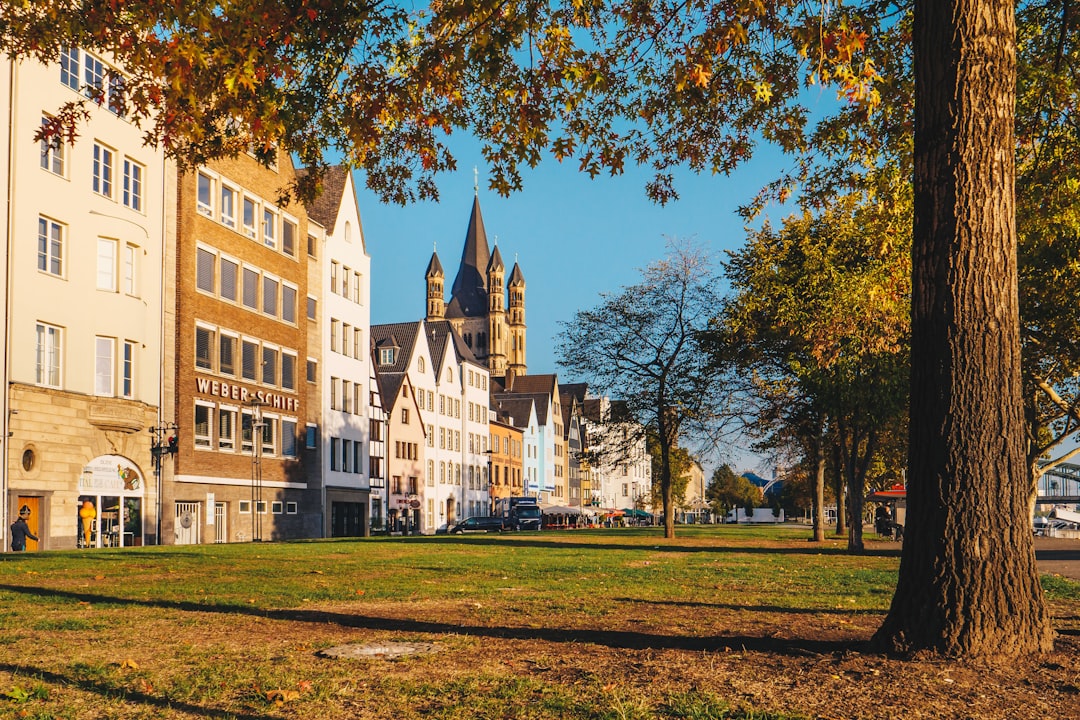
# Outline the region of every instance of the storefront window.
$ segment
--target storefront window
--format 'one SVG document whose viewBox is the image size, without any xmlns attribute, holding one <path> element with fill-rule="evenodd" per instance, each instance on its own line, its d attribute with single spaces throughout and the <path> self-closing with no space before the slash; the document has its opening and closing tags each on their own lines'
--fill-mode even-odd
<svg viewBox="0 0 1080 720">
<path fill-rule="evenodd" d="M 97 457 L 84 468 L 79 481 L 80 494 L 74 521 L 77 547 L 83 548 L 139 546 L 143 544 L 143 505 L 144 485 L 143 478 L 137 467 L 124 457 L 112 455 Z"/>
</svg>

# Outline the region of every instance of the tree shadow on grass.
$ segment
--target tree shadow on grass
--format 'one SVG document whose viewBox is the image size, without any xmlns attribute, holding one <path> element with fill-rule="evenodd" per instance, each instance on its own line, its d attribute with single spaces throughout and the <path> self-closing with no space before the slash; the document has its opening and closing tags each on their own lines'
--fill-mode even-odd
<svg viewBox="0 0 1080 720">
<path fill-rule="evenodd" d="M 392 618 L 324 611 L 296 609 L 268 609 L 234 604 L 224 605 L 201 604 L 196 602 L 153 599 L 137 599 L 68 591 L 9 585 L 0 585 L 0 590 L 46 598 L 103 604 L 136 606 L 194 612 L 249 616 L 288 622 L 331 624 L 346 628 L 394 632 L 461 635 L 508 640 L 537 641 L 560 643 L 590 643 L 615 649 L 638 650 L 677 650 L 698 652 L 717 651 L 745 651 L 797 656 L 815 656 L 847 651 L 867 652 L 868 643 L 804 638 L 780 638 L 739 635 L 677 636 L 622 630 L 490 626 L 443 622 L 409 618 Z"/>
<path fill-rule="evenodd" d="M 122 697 L 126 703 L 137 704 L 149 708 L 178 711 L 197 717 L 218 718 L 225 720 L 266 720 L 272 716 L 263 711 L 248 713 L 204 707 L 123 687 L 20 664 L 0 663 L 0 671 L 4 671 L 16 676 L 28 677 L 38 681 L 74 689 L 108 698 Z"/>
<path fill-rule="evenodd" d="M 611 599 L 615 602 L 673 607 L 698 608 L 725 610 L 743 610 L 755 612 L 816 615 L 885 615 L 885 610 L 863 610 L 855 611 L 838 608 L 799 608 L 769 605 L 748 605 L 694 601 L 650 600 L 636 598 L 625 597 Z"/>
<path fill-rule="evenodd" d="M 552 549 L 592 549 L 634 551 L 650 550 L 658 552 L 769 555 L 828 555 L 845 556 L 854 554 L 845 547 L 828 547 L 815 543 L 806 542 L 806 547 L 796 546 L 771 547 L 732 545 L 686 545 L 670 544 L 661 537 L 657 537 L 654 544 L 647 540 L 641 544 L 544 540 L 538 534 L 529 536 L 493 534 L 464 536 L 412 536 L 395 540 L 413 544 L 436 544 L 487 545 Z M 900 547 L 892 548 L 869 548 L 856 555 L 871 557 L 900 557 Z"/>
</svg>

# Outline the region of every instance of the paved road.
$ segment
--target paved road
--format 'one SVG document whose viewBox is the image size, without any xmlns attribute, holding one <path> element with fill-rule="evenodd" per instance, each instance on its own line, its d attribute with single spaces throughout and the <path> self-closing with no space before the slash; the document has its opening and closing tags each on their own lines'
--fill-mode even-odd
<svg viewBox="0 0 1080 720">
<path fill-rule="evenodd" d="M 1054 573 L 1076 581 L 1080 581 L 1080 539 L 1066 538 L 1036 537 L 1035 542 L 1036 556 L 1038 567 L 1041 572 Z"/>
</svg>

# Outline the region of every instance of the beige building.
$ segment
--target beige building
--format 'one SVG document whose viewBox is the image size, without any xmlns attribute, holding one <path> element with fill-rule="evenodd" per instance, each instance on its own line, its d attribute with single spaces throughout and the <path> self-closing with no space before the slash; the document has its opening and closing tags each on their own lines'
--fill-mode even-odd
<svg viewBox="0 0 1080 720">
<path fill-rule="evenodd" d="M 7 528 L 20 508 L 29 508 L 31 530 L 41 539 L 27 549 L 46 549 L 141 545 L 157 541 L 158 496 L 150 448 L 161 405 L 163 367 L 170 363 L 171 349 L 163 346 L 162 281 L 169 259 L 162 255 L 169 242 L 175 186 L 161 152 L 143 146 L 141 130 L 125 120 L 115 93 L 119 74 L 105 57 L 68 47 L 56 64 L 7 60 L 0 75 L 0 113 L 9 122 L 0 142 L 6 170 L 2 182 L 5 203 L 4 332 L 3 393 L 0 398 L 6 461 L 2 467 L 4 548 L 8 548 Z M 33 135 L 65 103 L 86 98 L 91 111 L 75 142 L 34 142 Z"/>
</svg>

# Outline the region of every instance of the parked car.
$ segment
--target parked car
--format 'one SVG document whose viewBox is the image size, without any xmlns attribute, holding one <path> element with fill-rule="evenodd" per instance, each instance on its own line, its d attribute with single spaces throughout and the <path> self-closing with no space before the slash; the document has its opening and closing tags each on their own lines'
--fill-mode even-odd
<svg viewBox="0 0 1080 720">
<path fill-rule="evenodd" d="M 458 534 L 470 532 L 500 532 L 504 530 L 503 521 L 501 517 L 495 516 L 475 516 L 466 518 L 462 521 L 454 525 L 450 526 L 448 532 L 451 534 Z"/>
</svg>

